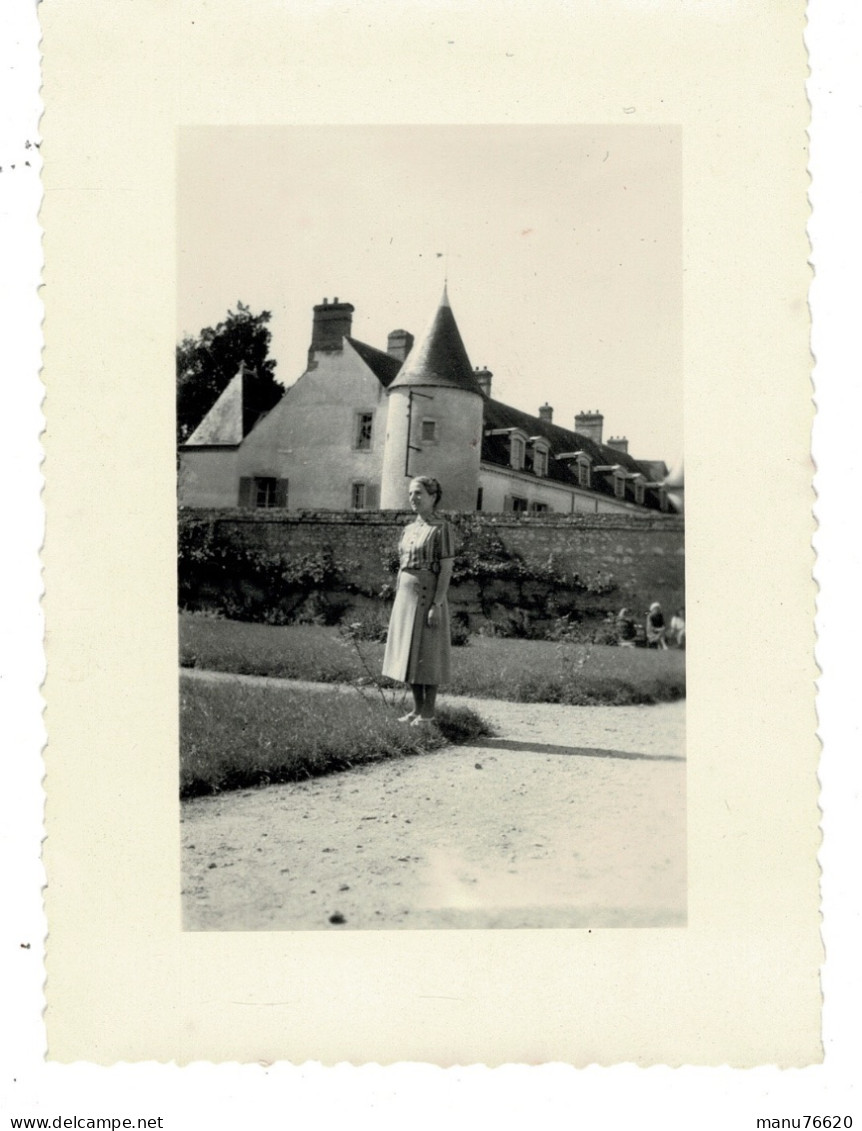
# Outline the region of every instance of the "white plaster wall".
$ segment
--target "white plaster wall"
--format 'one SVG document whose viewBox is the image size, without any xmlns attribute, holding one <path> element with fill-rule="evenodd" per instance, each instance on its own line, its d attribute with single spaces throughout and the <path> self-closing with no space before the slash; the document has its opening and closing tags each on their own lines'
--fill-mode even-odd
<svg viewBox="0 0 862 1131">
<path fill-rule="evenodd" d="M 206 450 L 181 452 L 178 479 L 178 500 L 181 505 L 197 507 L 236 507 L 238 502 L 237 449 L 223 450 Z"/>
<path fill-rule="evenodd" d="M 419 449 L 410 452 L 408 473 L 405 473 L 408 438 L 408 388 L 397 388 L 390 393 L 380 501 L 380 509 L 398 509 L 406 506 L 407 488 L 411 477 L 429 475 L 439 480 L 443 489 L 442 508 L 449 510 L 474 511 L 478 486 L 482 430 L 482 399 L 476 394 L 455 389 L 435 387 L 414 389 L 410 444 Z M 438 440 L 431 442 L 421 441 L 423 417 L 436 420 Z M 428 400 L 419 393 L 431 396 L 434 400 Z"/>
<path fill-rule="evenodd" d="M 239 451 L 239 476 L 270 476 L 288 480 L 288 504 L 290 509 L 350 509 L 352 482 L 362 481 L 375 491 L 379 491 L 386 420 L 386 397 L 380 382 L 347 343 L 342 353 L 317 354 L 317 367 L 304 373 L 267 417 L 246 438 Z M 356 412 L 371 412 L 374 416 L 371 447 L 367 450 L 354 449 Z"/>
<path fill-rule="evenodd" d="M 615 513 L 642 509 L 585 491 L 567 488 L 531 474 L 498 468 L 486 464 L 481 467 L 478 484 L 483 488 L 483 512 L 495 513 L 505 511 L 505 496 L 514 495 L 527 499 L 529 503 L 546 504 L 553 513 Z"/>
</svg>

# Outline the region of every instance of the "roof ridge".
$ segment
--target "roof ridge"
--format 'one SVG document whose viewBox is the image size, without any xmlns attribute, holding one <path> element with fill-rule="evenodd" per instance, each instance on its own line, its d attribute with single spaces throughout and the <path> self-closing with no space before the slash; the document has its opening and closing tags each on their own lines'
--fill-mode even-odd
<svg viewBox="0 0 862 1131">
<path fill-rule="evenodd" d="M 542 418 L 517 407 L 496 399 L 488 398 L 488 404 L 504 409 L 508 413 L 515 414 L 531 422 L 537 434 L 557 433 L 561 440 L 565 437 L 577 437 L 579 442 L 585 441 L 588 446 L 604 453 L 613 453 L 615 462 L 627 467 L 636 468 L 639 461 L 631 454 L 612 447 L 605 443 L 599 443 L 586 434 L 552 421 L 543 420 Z"/>
<path fill-rule="evenodd" d="M 384 387 L 389 387 L 395 379 L 402 367 L 403 362 L 387 352 L 346 334 L 345 339 L 374 374 Z"/>
<path fill-rule="evenodd" d="M 398 360 L 386 351 L 358 339 L 350 335 L 345 335 L 347 341 L 354 346 L 359 346 L 376 354 L 390 358 L 394 361 Z"/>
</svg>

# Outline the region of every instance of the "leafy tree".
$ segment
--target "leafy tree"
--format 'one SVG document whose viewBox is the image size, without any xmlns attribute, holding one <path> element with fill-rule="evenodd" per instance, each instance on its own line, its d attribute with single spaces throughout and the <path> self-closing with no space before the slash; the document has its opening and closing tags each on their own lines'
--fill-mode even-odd
<svg viewBox="0 0 862 1131">
<path fill-rule="evenodd" d="M 177 395 L 177 440 L 180 444 L 188 438 L 244 363 L 246 370 L 243 434 L 247 434 L 258 418 L 274 406 L 283 394 L 284 388 L 274 377 L 276 361 L 268 356 L 271 337 L 267 324 L 272 316 L 268 310 L 254 315 L 248 306 L 238 301 L 236 311 L 228 311 L 225 319 L 216 326 L 204 328 L 196 338 L 185 336 L 176 349 Z"/>
</svg>

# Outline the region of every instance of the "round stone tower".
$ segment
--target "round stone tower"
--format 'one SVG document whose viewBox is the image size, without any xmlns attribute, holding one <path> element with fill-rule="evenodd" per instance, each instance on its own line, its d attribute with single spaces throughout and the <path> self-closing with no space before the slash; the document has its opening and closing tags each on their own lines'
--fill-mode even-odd
<svg viewBox="0 0 862 1131">
<path fill-rule="evenodd" d="M 408 356 L 402 368 L 386 392 L 389 400 L 381 482 L 380 509 L 407 509 L 407 487 L 411 478 L 426 474 L 439 480 L 443 490 L 441 510 L 470 511 L 476 510 L 483 427 L 483 393 L 477 381 L 464 346 L 444 288 L 442 299 L 430 326 Z"/>
</svg>

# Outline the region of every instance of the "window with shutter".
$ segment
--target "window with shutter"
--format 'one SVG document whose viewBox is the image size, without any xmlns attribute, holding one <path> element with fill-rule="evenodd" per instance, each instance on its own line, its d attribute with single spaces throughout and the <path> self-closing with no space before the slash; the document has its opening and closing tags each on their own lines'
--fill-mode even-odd
<svg viewBox="0 0 862 1131">
<path fill-rule="evenodd" d="M 258 477 L 254 479 L 255 489 L 253 505 L 259 508 L 270 508 L 276 506 L 276 500 L 277 480 L 273 477 Z"/>
<path fill-rule="evenodd" d="M 253 499 L 254 483 L 254 479 L 250 477 L 241 477 L 239 481 L 238 504 L 241 507 L 252 507 L 254 504 Z"/>
<path fill-rule="evenodd" d="M 366 484 L 363 482 L 353 482 L 351 489 L 351 507 L 355 510 L 362 510 L 366 508 Z"/>
<path fill-rule="evenodd" d="M 356 414 L 355 419 L 354 447 L 359 450 L 370 450 L 372 442 L 373 418 L 373 413 L 364 412 Z"/>
</svg>

